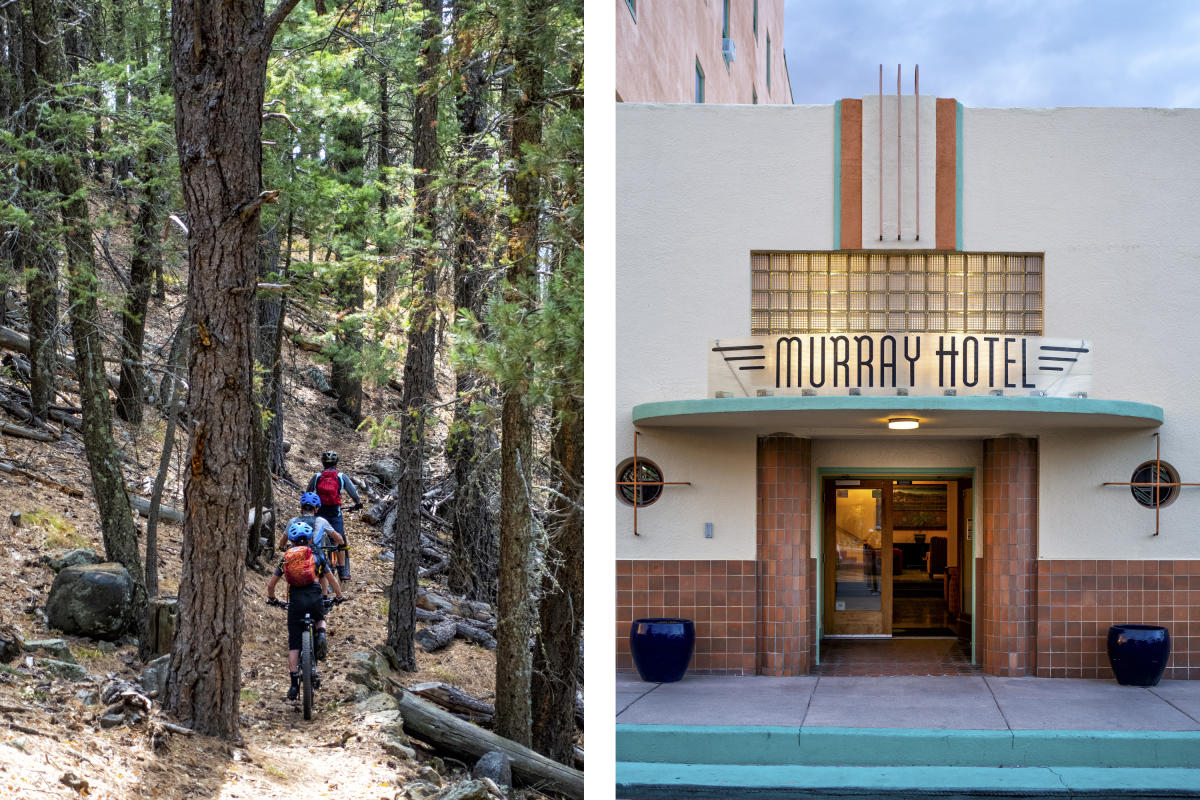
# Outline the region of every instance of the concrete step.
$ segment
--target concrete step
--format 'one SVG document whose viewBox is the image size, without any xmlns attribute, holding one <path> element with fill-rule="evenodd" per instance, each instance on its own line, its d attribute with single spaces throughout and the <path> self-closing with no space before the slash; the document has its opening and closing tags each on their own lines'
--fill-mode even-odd
<svg viewBox="0 0 1200 800">
<path fill-rule="evenodd" d="M 1168 768 L 1013 767 L 833 766 L 695 764 L 618 762 L 616 766 L 616 797 L 623 798 L 745 797 L 814 798 L 833 800 L 890 797 L 984 798 L 993 797 L 1013 799 L 1056 797 L 1119 797 L 1128 800 L 1200 797 L 1200 769 Z"/>
</svg>

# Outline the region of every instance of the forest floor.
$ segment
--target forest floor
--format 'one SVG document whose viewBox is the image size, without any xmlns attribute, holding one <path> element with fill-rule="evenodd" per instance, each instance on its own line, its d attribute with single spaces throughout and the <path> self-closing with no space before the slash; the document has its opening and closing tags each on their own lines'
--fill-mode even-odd
<svg viewBox="0 0 1200 800">
<path fill-rule="evenodd" d="M 328 622 L 330 651 L 311 721 L 303 721 L 298 702 L 287 702 L 286 634 L 285 613 L 265 605 L 267 575 L 248 571 L 244 595 L 245 628 L 242 653 L 241 742 L 234 744 L 206 737 L 167 734 L 165 747 L 153 750 L 146 725 L 100 728 L 104 703 L 85 705 L 78 694 L 100 689 L 111 677 L 136 681 L 142 667 L 129 640 L 114 646 L 46 629 L 41 613 L 55 573 L 39 560 L 45 552 L 84 546 L 104 553 L 82 445 L 70 438 L 48 444 L 0 435 L 0 458 L 61 485 L 82 490 L 80 496 L 14 475 L 0 475 L 0 623 L 13 624 L 25 639 L 63 638 L 92 679 L 77 682 L 53 677 L 27 652 L 11 664 L 0 664 L 0 798 L 186 798 L 397 798 L 432 756 L 417 745 L 418 762 L 388 754 L 382 747 L 386 737 L 365 706 L 356 702 L 356 687 L 345 676 L 350 656 L 385 641 L 387 590 L 393 562 L 381 560 L 380 532 L 350 513 L 347 517 L 353 580 L 344 587 L 350 601 L 333 609 Z M 328 410 L 335 402 L 310 388 L 296 376 L 308 363 L 308 355 L 285 343 L 285 439 L 292 444 L 286 463 L 293 479 L 302 486 L 318 468 L 322 451 L 338 450 L 343 471 L 353 474 L 388 451 L 370 449 L 367 436 L 331 419 Z M 401 674 L 401 682 L 439 681 L 455 685 L 479 699 L 494 700 L 494 653 L 459 639 L 433 655 L 417 649 L 418 672 Z M 129 459 L 126 472 L 131 487 L 147 496 L 157 466 L 164 426 L 160 413 L 147 405 L 145 423 L 138 429 L 117 425 L 118 442 Z M 159 562 L 162 595 L 176 594 L 180 575 L 181 525 L 159 522 Z M 363 413 L 384 414 L 394 409 L 399 396 L 383 387 L 373 389 Z M 299 491 L 276 480 L 276 501 L 282 521 L 298 511 Z M 168 482 L 163 505 L 183 506 L 177 468 Z M 158 322 L 148 331 L 148 346 L 170 334 L 160 306 Z M 444 775 L 453 769 L 452 759 L 429 761 Z M 10 521 L 12 511 L 22 514 L 19 528 Z M 176 462 L 187 436 L 180 433 Z"/>
</svg>

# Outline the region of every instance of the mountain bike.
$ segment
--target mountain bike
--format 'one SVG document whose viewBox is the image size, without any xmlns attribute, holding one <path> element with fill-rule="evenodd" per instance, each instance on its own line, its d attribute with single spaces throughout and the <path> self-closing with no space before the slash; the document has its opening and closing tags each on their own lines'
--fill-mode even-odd
<svg viewBox="0 0 1200 800">
<path fill-rule="evenodd" d="M 317 669 L 315 647 L 316 621 L 307 612 L 301 621 L 304 628 L 302 635 L 299 662 L 303 719 L 311 721 L 314 690 L 320 688 L 320 679 Z M 268 604 L 287 610 L 290 603 L 268 599 Z M 333 603 L 323 600 L 326 612 L 332 607 Z"/>
</svg>

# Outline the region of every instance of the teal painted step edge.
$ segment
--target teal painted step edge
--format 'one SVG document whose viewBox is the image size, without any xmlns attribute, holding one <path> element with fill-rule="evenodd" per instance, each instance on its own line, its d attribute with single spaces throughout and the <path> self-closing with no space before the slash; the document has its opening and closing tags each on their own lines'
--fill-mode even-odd
<svg viewBox="0 0 1200 800">
<path fill-rule="evenodd" d="M 1097 769 L 1077 767 L 1048 768 L 914 767 L 808 767 L 784 766 L 674 765 L 617 762 L 616 767 L 616 788 L 618 797 L 666 797 L 699 796 L 728 797 L 731 791 L 753 792 L 754 796 L 878 797 L 894 793 L 918 793 L 922 796 L 984 793 L 1004 797 L 1093 796 L 1114 797 L 1200 797 L 1200 771 L 1189 769 Z"/>
<path fill-rule="evenodd" d="M 616 761 L 670 764 L 769 765 L 815 766 L 822 765 L 884 766 L 898 764 L 937 767 L 963 766 L 1010 767 L 1200 768 L 1200 731 L 1046 731 L 899 729 L 745 726 L 670 726 L 616 725 Z"/>
</svg>

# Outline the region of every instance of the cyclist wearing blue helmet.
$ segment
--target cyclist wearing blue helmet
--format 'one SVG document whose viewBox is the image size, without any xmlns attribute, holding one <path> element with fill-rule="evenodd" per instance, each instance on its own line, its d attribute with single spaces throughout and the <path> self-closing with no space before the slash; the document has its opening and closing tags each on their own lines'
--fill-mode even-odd
<svg viewBox="0 0 1200 800">
<path fill-rule="evenodd" d="M 267 585 L 268 603 L 276 603 L 275 590 L 281 577 L 285 578 L 288 588 L 288 663 L 290 674 L 290 687 L 286 697 L 292 701 L 299 695 L 299 657 L 306 614 L 317 623 L 315 650 L 318 659 L 323 660 L 327 653 L 325 610 L 319 578 L 326 570 L 323 560 L 318 557 L 312 548 L 313 528 L 305 522 L 296 521 L 289 524 L 285 534 L 290 545 Z"/>
<path fill-rule="evenodd" d="M 325 548 L 333 546 L 340 547 L 344 545 L 344 540 L 326 519 L 319 517 L 316 513 L 321 501 L 315 492 L 305 492 L 300 499 L 301 515 L 291 518 L 288 522 L 278 544 L 280 550 L 287 549 L 287 532 L 295 522 L 304 522 L 312 528 L 313 534 L 311 543 L 314 550 L 323 561 L 325 570 L 321 578 L 324 594 L 328 596 L 331 592 L 338 602 L 345 600 L 337 573 L 330 563 Z"/>
</svg>

